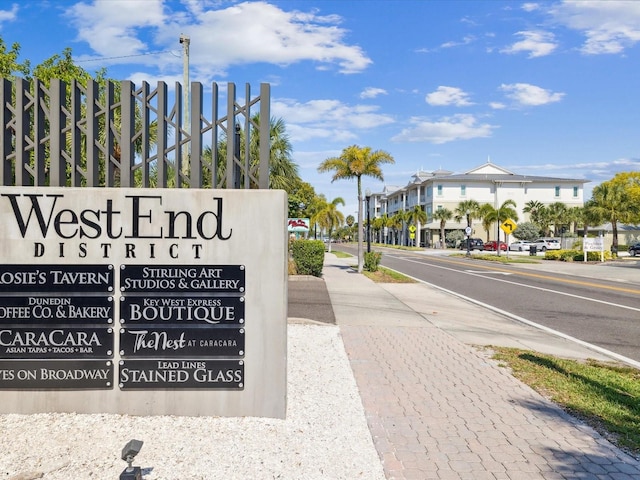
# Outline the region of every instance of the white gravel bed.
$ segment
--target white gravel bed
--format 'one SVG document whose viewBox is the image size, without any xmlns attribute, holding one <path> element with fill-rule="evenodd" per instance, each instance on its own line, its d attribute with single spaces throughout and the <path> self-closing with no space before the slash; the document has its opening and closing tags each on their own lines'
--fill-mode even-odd
<svg viewBox="0 0 640 480">
<path fill-rule="evenodd" d="M 367 426 L 360 398 L 338 329 L 334 326 L 289 325 L 288 390 L 287 419 L 153 416 L 66 414 L 0 415 L 0 480 L 117 479 L 127 464 L 120 459 L 122 448 L 131 439 L 143 440 L 144 444 L 133 464 L 142 467 L 144 480 L 285 479 L 384 480 L 384 475 Z"/>
</svg>

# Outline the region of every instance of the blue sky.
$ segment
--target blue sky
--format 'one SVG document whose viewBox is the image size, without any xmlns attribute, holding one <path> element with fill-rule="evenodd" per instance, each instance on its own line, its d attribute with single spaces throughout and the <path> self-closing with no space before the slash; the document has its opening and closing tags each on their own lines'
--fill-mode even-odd
<svg viewBox="0 0 640 480">
<path fill-rule="evenodd" d="M 404 186 L 415 171 L 444 168 L 460 174 L 488 160 L 517 173 L 588 179 L 584 194 L 587 199 L 593 187 L 618 172 L 640 170 L 640 1 L 560 1 L 526 2 L 495 0 L 285 0 L 279 1 L 183 0 L 86 0 L 82 2 L 59 0 L 16 2 L 1 0 L 0 5 L 0 34 L 8 46 L 17 41 L 21 46 L 21 60 L 30 59 L 32 66 L 70 46 L 78 63 L 91 72 L 105 66 L 110 77 L 137 82 L 182 81 L 181 34 L 190 36 L 190 77 L 193 82 L 235 82 L 241 92 L 247 82 L 256 93 L 262 81 L 272 84 L 272 115 L 284 118 L 302 178 L 330 200 L 341 196 L 347 204 L 340 209 L 347 215 L 357 212 L 355 181 L 331 181 L 330 174 L 317 174 L 317 165 L 353 144 L 385 150 L 393 156 L 396 164 L 384 166 L 384 182 L 365 177 L 363 187 L 380 192 L 385 185 Z"/>
</svg>

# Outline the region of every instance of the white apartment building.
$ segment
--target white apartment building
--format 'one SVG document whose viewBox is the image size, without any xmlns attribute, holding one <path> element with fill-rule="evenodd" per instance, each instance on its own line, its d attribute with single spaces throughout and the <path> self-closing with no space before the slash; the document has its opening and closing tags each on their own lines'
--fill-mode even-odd
<svg viewBox="0 0 640 480">
<path fill-rule="evenodd" d="M 416 239 L 418 245 L 432 245 L 440 240 L 440 222 L 433 219 L 433 212 L 443 207 L 454 211 L 461 201 L 476 200 L 480 205 L 488 203 L 497 208 L 510 198 L 517 204 L 518 222 L 529 221 L 529 216 L 522 211 L 527 202 L 534 200 L 549 205 L 555 202 L 563 202 L 567 207 L 584 206 L 583 187 L 590 180 L 524 175 L 519 175 L 488 161 L 486 163 L 462 174 L 456 174 L 442 169 L 432 172 L 418 171 L 404 187 L 385 186 L 382 192 L 371 194 L 369 205 L 371 219 L 384 215 L 391 216 L 402 210 L 413 210 L 415 205 L 420 205 L 427 214 L 427 224 L 417 226 Z M 477 218 L 472 220 L 473 236 L 485 239 L 486 232 Z M 461 224 L 452 220 L 446 223 L 446 230 L 466 229 L 466 219 Z M 497 224 L 490 231 L 494 232 L 490 239 L 496 239 Z"/>
</svg>

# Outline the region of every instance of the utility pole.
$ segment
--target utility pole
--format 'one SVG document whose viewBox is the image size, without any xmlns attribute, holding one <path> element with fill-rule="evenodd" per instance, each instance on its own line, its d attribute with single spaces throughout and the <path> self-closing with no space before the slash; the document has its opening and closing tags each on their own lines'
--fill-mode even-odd
<svg viewBox="0 0 640 480">
<path fill-rule="evenodd" d="M 190 107 L 189 65 L 189 55 L 190 37 L 180 33 L 180 38 L 179 40 L 183 47 L 183 124 L 185 132 L 190 132 L 190 119 L 189 115 Z M 183 174 L 187 175 L 189 172 L 189 149 L 190 141 L 182 145 L 182 168 Z"/>
</svg>

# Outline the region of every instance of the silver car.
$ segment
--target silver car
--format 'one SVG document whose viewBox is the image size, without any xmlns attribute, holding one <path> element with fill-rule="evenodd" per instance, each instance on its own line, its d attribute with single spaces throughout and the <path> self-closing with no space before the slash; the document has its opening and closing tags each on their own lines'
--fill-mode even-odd
<svg viewBox="0 0 640 480">
<path fill-rule="evenodd" d="M 520 252 L 525 251 L 529 251 L 529 247 L 531 243 L 531 242 L 523 240 L 519 240 L 517 241 L 511 242 L 508 247 L 509 251 L 518 251 Z"/>
</svg>

